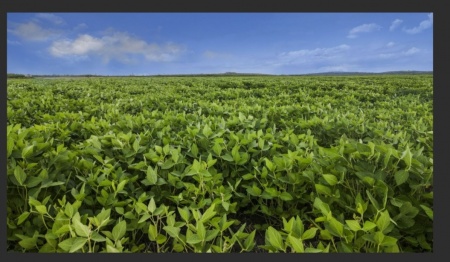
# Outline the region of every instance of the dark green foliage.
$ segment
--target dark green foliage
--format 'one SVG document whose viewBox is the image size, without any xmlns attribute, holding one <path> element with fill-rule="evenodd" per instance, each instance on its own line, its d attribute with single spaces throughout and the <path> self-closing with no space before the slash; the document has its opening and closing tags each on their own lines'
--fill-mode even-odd
<svg viewBox="0 0 450 262">
<path fill-rule="evenodd" d="M 48 79 L 8 79 L 7 176 L 7 231 L 8 251 L 37 252 L 433 252 L 433 79 L 431 75 L 383 76 L 328 76 L 272 77 L 265 76 L 110 78 Z"/>
</svg>

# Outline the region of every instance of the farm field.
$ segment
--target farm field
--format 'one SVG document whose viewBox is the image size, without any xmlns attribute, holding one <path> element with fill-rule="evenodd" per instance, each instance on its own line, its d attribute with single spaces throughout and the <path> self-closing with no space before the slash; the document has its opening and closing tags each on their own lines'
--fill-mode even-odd
<svg viewBox="0 0 450 262">
<path fill-rule="evenodd" d="M 297 76 L 147 77 L 108 77 L 35 79 L 7 79 L 7 248 L 9 252 L 130 252 L 136 253 L 199 252 L 225 253 L 240 252 L 352 253 L 399 252 L 433 252 L 433 78 L 431 74 L 417 75 Z"/>
</svg>

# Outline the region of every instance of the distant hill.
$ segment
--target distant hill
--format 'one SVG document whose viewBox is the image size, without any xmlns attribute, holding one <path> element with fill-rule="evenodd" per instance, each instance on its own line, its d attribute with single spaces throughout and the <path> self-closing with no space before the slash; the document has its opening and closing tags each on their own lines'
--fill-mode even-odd
<svg viewBox="0 0 450 262">
<path fill-rule="evenodd" d="M 9 78 L 20 78 L 43 77 L 49 78 L 66 77 L 192 77 L 199 76 L 203 77 L 212 76 L 340 76 L 363 75 L 397 75 L 401 74 L 405 75 L 429 74 L 433 74 L 433 71 L 387 71 L 385 72 L 323 72 L 317 73 L 295 74 L 283 74 L 279 75 L 273 74 L 251 73 L 241 73 L 235 72 L 215 73 L 193 74 L 174 74 L 144 75 L 96 75 L 92 74 L 72 75 L 40 75 L 20 74 L 16 74 L 8 73 L 7 76 Z"/>
<path fill-rule="evenodd" d="M 385 72 L 324 72 L 318 73 L 300 74 L 297 75 L 379 75 L 384 74 L 382 75 L 390 74 L 394 75 L 401 74 L 431 74 L 434 72 L 432 71 L 387 71 Z"/>
</svg>

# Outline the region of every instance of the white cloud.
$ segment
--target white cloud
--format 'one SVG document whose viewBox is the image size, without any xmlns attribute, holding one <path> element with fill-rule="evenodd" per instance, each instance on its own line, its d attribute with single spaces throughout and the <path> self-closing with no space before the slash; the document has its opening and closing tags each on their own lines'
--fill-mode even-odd
<svg viewBox="0 0 450 262">
<path fill-rule="evenodd" d="M 347 45 L 343 44 L 338 46 L 327 48 L 304 49 L 293 51 L 288 52 L 284 52 L 278 55 L 278 61 L 273 65 L 280 66 L 290 64 L 296 64 L 313 63 L 321 61 L 329 61 L 343 56 L 351 47 Z"/>
<path fill-rule="evenodd" d="M 57 25 L 61 25 L 65 23 L 65 21 L 60 17 L 53 14 L 45 13 L 40 13 L 36 15 L 37 18 L 47 20 Z"/>
<path fill-rule="evenodd" d="M 83 23 L 82 23 L 78 24 L 78 25 L 74 27 L 74 30 L 82 30 L 87 28 L 88 27 L 87 24 Z"/>
<path fill-rule="evenodd" d="M 28 22 L 26 23 L 18 24 L 14 24 L 14 28 L 12 29 L 8 29 L 7 31 L 25 40 L 30 41 L 45 41 L 50 39 L 59 35 L 59 31 L 54 30 L 50 29 L 45 29 L 33 22 Z"/>
<path fill-rule="evenodd" d="M 388 47 L 392 47 L 396 44 L 394 42 L 390 42 L 385 45 Z"/>
<path fill-rule="evenodd" d="M 86 55 L 92 52 L 98 52 L 104 45 L 102 41 L 89 35 L 80 35 L 77 39 L 73 41 L 65 39 L 54 42 L 50 48 L 50 53 L 54 56 L 59 57 L 63 57 L 69 55 Z"/>
<path fill-rule="evenodd" d="M 409 56 L 419 53 L 421 51 L 420 49 L 415 47 L 412 47 L 407 50 L 399 52 L 383 53 L 378 54 L 378 58 L 384 59 L 393 58 L 398 58 L 402 57 Z"/>
<path fill-rule="evenodd" d="M 405 55 L 412 55 L 417 53 L 421 50 L 415 47 L 413 47 L 409 49 L 406 51 L 402 53 Z"/>
<path fill-rule="evenodd" d="M 86 34 L 80 35 L 75 40 L 66 39 L 53 42 L 49 49 L 50 54 L 56 57 L 75 59 L 73 58 L 86 58 L 94 56 L 100 56 L 106 64 L 111 60 L 116 60 L 125 63 L 133 62 L 138 57 L 142 57 L 149 61 L 166 62 L 175 60 L 178 56 L 184 50 L 182 46 L 172 43 L 167 43 L 163 45 L 159 45 L 155 43 L 149 43 L 143 40 L 134 37 L 122 32 L 116 32 L 109 30 L 100 38 Z"/>
<path fill-rule="evenodd" d="M 431 14 L 428 14 L 428 19 L 423 21 L 419 24 L 419 26 L 409 29 L 405 29 L 404 31 L 409 34 L 415 34 L 419 33 L 424 30 L 431 27 L 433 24 L 433 13 L 429 13 Z"/>
<path fill-rule="evenodd" d="M 372 32 L 376 30 L 380 30 L 381 28 L 382 27 L 374 23 L 370 23 L 372 24 L 363 24 L 359 26 L 355 27 L 349 31 L 348 38 L 356 38 L 358 33 L 365 33 Z"/>
<path fill-rule="evenodd" d="M 20 42 L 16 41 L 14 41 L 7 39 L 7 44 L 12 45 L 22 45 Z"/>
<path fill-rule="evenodd" d="M 394 31 L 402 22 L 403 24 L 403 20 L 397 19 L 395 19 L 392 23 L 389 29 L 390 31 Z"/>
<path fill-rule="evenodd" d="M 320 67 L 318 71 L 325 72 L 346 72 L 350 71 L 355 70 L 356 67 L 354 65 L 346 64 L 340 64 L 338 65 L 333 65 Z"/>
</svg>

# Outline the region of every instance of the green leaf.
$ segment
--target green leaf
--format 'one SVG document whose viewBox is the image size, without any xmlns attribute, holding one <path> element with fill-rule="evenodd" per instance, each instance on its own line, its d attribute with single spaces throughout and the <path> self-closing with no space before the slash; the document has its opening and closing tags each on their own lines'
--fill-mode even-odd
<svg viewBox="0 0 450 262">
<path fill-rule="evenodd" d="M 93 241 L 98 242 L 105 242 L 106 240 L 107 239 L 95 231 L 92 231 L 91 238 Z"/>
<path fill-rule="evenodd" d="M 199 243 L 203 241 L 197 234 L 190 234 L 186 236 L 186 242 L 192 245 L 194 245 Z"/>
<path fill-rule="evenodd" d="M 37 241 L 37 237 L 36 235 L 33 237 L 26 237 L 20 241 L 19 240 L 19 245 L 24 248 L 28 250 L 36 248 Z"/>
<path fill-rule="evenodd" d="M 315 184 L 315 188 L 318 194 L 323 194 L 329 196 L 333 195 L 332 194 L 332 193 L 331 189 L 327 186 L 326 186 L 319 184 Z"/>
<path fill-rule="evenodd" d="M 195 158 L 196 156 L 197 158 L 198 152 L 198 148 L 196 144 L 197 143 L 193 143 L 191 147 L 191 151 Z"/>
<path fill-rule="evenodd" d="M 409 169 L 411 167 L 412 157 L 412 153 L 410 151 L 409 146 L 407 146 L 406 150 L 402 152 L 402 155 L 400 159 L 403 159 L 407 165 Z"/>
<path fill-rule="evenodd" d="M 274 171 L 275 167 L 273 163 L 267 158 L 265 158 L 265 162 L 267 167 L 270 171 Z"/>
<path fill-rule="evenodd" d="M 314 238 L 318 229 L 319 228 L 311 228 L 307 230 L 302 234 L 301 239 L 304 240 L 310 239 Z"/>
<path fill-rule="evenodd" d="M 46 206 L 42 205 L 39 205 L 35 206 L 36 210 L 42 215 L 47 214 L 47 210 Z"/>
<path fill-rule="evenodd" d="M 405 170 L 400 170 L 396 172 L 394 176 L 397 186 L 401 185 L 402 184 L 408 180 L 409 176 L 409 172 Z"/>
<path fill-rule="evenodd" d="M 233 158 L 228 152 L 226 153 L 225 154 L 221 156 L 221 158 L 229 162 L 233 162 Z"/>
<path fill-rule="evenodd" d="M 206 222 L 216 215 L 216 212 L 214 211 L 215 207 L 215 203 L 213 203 L 203 214 L 200 219 L 200 221 L 204 223 Z"/>
<path fill-rule="evenodd" d="M 246 251 L 251 251 L 253 248 L 255 244 L 254 239 L 256 231 L 257 230 L 253 230 L 247 237 L 244 243 L 244 247 Z"/>
<path fill-rule="evenodd" d="M 322 175 L 325 180 L 329 185 L 333 186 L 337 184 L 338 182 L 338 181 L 337 177 L 331 174 L 324 174 Z"/>
<path fill-rule="evenodd" d="M 226 201 L 222 201 L 221 204 L 223 208 L 227 211 L 229 210 L 230 203 Z"/>
<path fill-rule="evenodd" d="M 208 125 L 205 125 L 203 129 L 203 135 L 205 135 L 208 139 L 213 133 L 211 129 Z"/>
<path fill-rule="evenodd" d="M 350 229 L 351 230 L 355 232 L 360 230 L 362 229 L 358 221 L 354 220 L 345 220 L 345 221 L 347 225 Z"/>
<path fill-rule="evenodd" d="M 432 220 L 433 220 L 433 210 L 430 208 L 424 205 L 420 205 L 420 206 L 425 212 L 428 217 Z"/>
<path fill-rule="evenodd" d="M 179 213 L 181 217 L 184 221 L 188 222 L 190 218 L 190 213 L 189 209 L 185 206 L 184 208 L 177 207 Z"/>
<path fill-rule="evenodd" d="M 14 175 L 18 183 L 22 186 L 23 186 L 25 181 L 27 177 L 26 173 L 25 173 L 21 167 L 17 165 L 15 168 L 14 173 Z"/>
<path fill-rule="evenodd" d="M 324 203 L 320 198 L 316 197 L 314 201 L 313 206 L 318 209 L 319 209 L 324 216 L 329 216 L 327 215 L 331 212 L 329 207 L 328 204 Z"/>
<path fill-rule="evenodd" d="M 283 246 L 282 237 L 280 233 L 274 228 L 271 226 L 270 225 L 266 231 L 266 238 L 271 246 L 275 247 L 278 250 L 284 250 Z"/>
<path fill-rule="evenodd" d="M 376 222 L 376 224 L 379 230 L 382 232 L 390 225 L 390 216 L 388 211 L 386 210 L 382 212 L 381 212 L 379 217 L 378 218 Z"/>
<path fill-rule="evenodd" d="M 81 223 L 81 222 L 79 219 L 79 214 L 78 216 L 74 216 L 74 217 L 72 220 L 72 225 L 77 235 L 81 237 L 85 237 L 88 238 L 90 234 L 90 230 L 89 227 Z"/>
<path fill-rule="evenodd" d="M 148 205 L 147 208 L 148 211 L 153 214 L 156 209 L 156 206 L 154 198 L 152 197 L 150 200 Z"/>
<path fill-rule="evenodd" d="M 369 231 L 373 229 L 377 226 L 376 224 L 370 221 L 365 221 L 363 226 L 363 230 L 365 231 Z"/>
<path fill-rule="evenodd" d="M 156 226 L 154 224 L 150 224 L 149 226 L 148 233 L 148 237 L 150 241 L 156 241 L 158 234 Z"/>
<path fill-rule="evenodd" d="M 118 241 L 120 239 L 125 235 L 126 231 L 127 225 L 126 221 L 122 221 L 118 223 L 114 226 L 114 227 L 112 231 L 112 236 L 114 241 Z"/>
<path fill-rule="evenodd" d="M 324 224 L 325 226 L 328 230 L 332 234 L 339 237 L 344 237 L 344 228 L 343 224 L 333 217 L 330 217 Z"/>
<path fill-rule="evenodd" d="M 22 151 L 22 158 L 25 159 L 31 155 L 33 153 L 34 145 L 32 145 L 25 147 Z"/>
<path fill-rule="evenodd" d="M 380 210 L 381 209 L 378 202 L 373 196 L 368 189 L 367 191 L 366 189 L 366 193 L 368 196 L 370 201 L 374 206 L 377 210 Z"/>
<path fill-rule="evenodd" d="M 18 217 L 18 220 L 17 225 L 19 225 L 23 223 L 28 217 L 30 214 L 30 212 L 27 212 L 27 211 L 23 213 Z"/>
<path fill-rule="evenodd" d="M 8 136 L 7 143 L 7 159 L 9 158 L 12 153 L 12 152 L 14 148 L 14 139 L 13 139 L 9 137 Z"/>
<path fill-rule="evenodd" d="M 150 185 L 155 185 L 157 181 L 157 170 L 156 166 L 154 170 L 151 166 L 148 166 L 148 168 L 146 174 L 146 179 L 149 181 Z"/>
<path fill-rule="evenodd" d="M 294 237 L 292 235 L 288 235 L 287 239 L 296 253 L 304 253 L 304 246 L 302 240 Z"/>
<path fill-rule="evenodd" d="M 180 228 L 172 226 L 164 226 L 163 229 L 172 237 L 176 239 L 176 237 L 177 239 L 180 231 Z"/>
<path fill-rule="evenodd" d="M 58 244 L 59 247 L 65 251 L 71 253 L 73 253 L 77 251 L 83 247 L 87 241 L 87 238 L 77 237 L 73 238 L 70 238 L 63 241 Z"/>
<path fill-rule="evenodd" d="M 124 180 L 122 181 L 117 185 L 116 192 L 118 192 L 122 191 L 126 184 L 127 184 L 128 180 Z"/>
<path fill-rule="evenodd" d="M 293 199 L 292 195 L 287 192 L 282 192 L 279 196 L 279 198 L 283 200 L 284 201 L 288 201 L 293 200 Z"/>
<path fill-rule="evenodd" d="M 380 244 L 383 242 L 385 235 L 380 231 L 376 231 L 373 237 L 373 238 L 376 244 L 382 245 Z"/>
<path fill-rule="evenodd" d="M 395 246 L 397 243 L 397 239 L 393 237 L 389 236 L 384 236 L 384 237 L 381 243 L 381 246 Z"/>
</svg>

